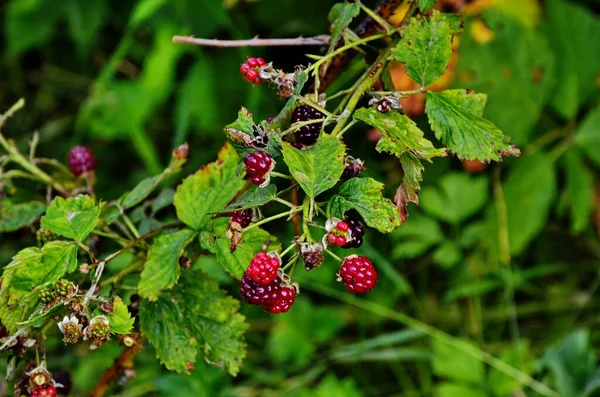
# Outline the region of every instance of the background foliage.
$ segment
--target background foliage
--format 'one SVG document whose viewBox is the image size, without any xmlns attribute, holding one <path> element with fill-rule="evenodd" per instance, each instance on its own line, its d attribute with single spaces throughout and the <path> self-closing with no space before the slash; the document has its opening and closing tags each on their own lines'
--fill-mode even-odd
<svg viewBox="0 0 600 397">
<path fill-rule="evenodd" d="M 169 373 L 158 365 L 151 350 L 144 350 L 136 360 L 137 378 L 114 392 L 122 396 L 154 395 L 419 396 L 519 396 L 520 383 L 458 349 L 406 326 L 405 314 L 491 354 L 540 379 L 564 396 L 591 396 L 598 392 L 600 377 L 597 364 L 600 244 L 600 196 L 598 182 L 600 135 L 600 22 L 594 2 L 557 0 L 492 0 L 471 2 L 445 1 L 437 6 L 466 15 L 465 31 L 455 45 L 453 66 L 433 86 L 467 87 L 489 95 L 485 115 L 514 140 L 523 154 L 472 174 L 454 156 L 438 160 L 426 166 L 419 207 L 412 205 L 410 219 L 388 238 L 371 232 L 363 248 L 381 270 L 380 286 L 361 300 L 338 293 L 342 287 L 317 272 L 299 273 L 298 281 L 312 293 L 303 295 L 289 313 L 275 318 L 252 307 L 241 308 L 250 321 L 248 355 L 237 379 L 199 361 L 189 377 Z M 214 159 L 225 138 L 222 130 L 244 105 L 260 120 L 276 113 L 282 104 L 266 86 L 252 87 L 239 76 L 238 66 L 248 55 L 262 56 L 287 70 L 306 62 L 304 48 L 232 49 L 201 49 L 172 44 L 173 34 L 228 38 L 310 36 L 328 32 L 327 14 L 334 1 L 108 0 L 9 0 L 2 5 L 3 34 L 0 73 L 0 109 L 6 109 L 21 96 L 29 103 L 4 129 L 24 148 L 33 131 L 39 130 L 41 156 L 63 158 L 72 145 L 83 142 L 93 147 L 99 160 L 97 194 L 111 200 L 147 176 L 159 173 L 168 162 L 171 148 L 186 141 L 191 145 L 186 175 Z M 83 345 L 67 349 L 60 343 L 49 347 L 51 371 L 71 373 L 74 395 L 85 395 L 120 351 L 112 344 L 90 353 Z M 397 160 L 379 155 L 374 143 L 355 145 L 353 156 L 366 160 L 367 174 L 385 182 L 390 197 L 403 178 Z M 5 266 L 18 249 L 35 244 L 35 234 L 27 227 L 0 237 L 0 263 Z M 201 256 L 194 266 L 218 275 L 222 286 L 235 292 L 236 286 L 211 256 Z M 3 202 L 0 210 L 43 193 L 24 182 L 16 198 Z M 421 103 L 416 100 L 403 106 L 422 129 L 428 130 Z M 357 128 L 348 133 L 348 140 L 368 143 L 375 132 Z M 157 198 L 155 209 L 138 214 L 151 230 L 156 212 L 165 211 Z M 389 79 L 398 88 L 406 89 L 406 73 L 394 68 Z M 124 255 L 110 264 L 112 273 L 135 259 Z M 361 66 L 357 60 L 337 84 L 344 85 Z M 172 198 L 173 177 L 162 183 L 167 204 Z M 0 220 L 0 232 L 11 229 Z"/>
</svg>

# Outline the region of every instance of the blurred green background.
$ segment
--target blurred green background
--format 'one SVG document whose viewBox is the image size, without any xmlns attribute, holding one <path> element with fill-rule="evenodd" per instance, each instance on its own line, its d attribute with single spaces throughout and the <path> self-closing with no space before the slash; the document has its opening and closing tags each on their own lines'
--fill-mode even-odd
<svg viewBox="0 0 600 397">
<path fill-rule="evenodd" d="M 420 207 L 410 206 L 410 220 L 388 238 L 370 231 L 362 252 L 373 259 L 381 274 L 378 288 L 360 300 L 351 299 L 327 272 L 298 273 L 303 293 L 289 314 L 273 317 L 246 305 L 242 310 L 249 317 L 248 356 L 237 379 L 200 362 L 191 377 L 169 374 L 159 366 L 150 347 L 136 359 L 137 378 L 112 390 L 115 396 L 393 396 L 492 397 L 538 395 L 511 378 L 463 352 L 406 327 L 405 314 L 489 352 L 568 397 L 600 395 L 600 375 L 597 357 L 599 343 L 600 225 L 600 22 L 598 1 L 530 0 L 450 1 L 439 1 L 444 11 L 464 13 L 467 22 L 457 50 L 457 63 L 443 84 L 489 93 L 486 116 L 512 137 L 524 155 L 470 174 L 457 158 L 439 159 L 426 166 Z M 214 159 L 225 138 L 222 130 L 244 105 L 260 120 L 278 112 L 282 103 L 271 88 L 246 84 L 237 69 L 248 56 L 261 56 L 287 71 L 307 62 L 304 53 L 319 53 L 317 48 L 216 49 L 176 45 L 170 40 L 174 34 L 229 39 L 309 36 L 328 33 L 327 13 L 335 1 L 313 0 L 5 0 L 0 6 L 2 25 L 0 76 L 0 109 L 7 109 L 19 98 L 24 97 L 28 105 L 9 122 L 3 132 L 24 147 L 34 131 L 40 131 L 40 155 L 64 160 L 70 147 L 81 142 L 92 147 L 98 159 L 96 194 L 106 200 L 116 198 L 143 178 L 161 170 L 168 162 L 172 147 L 187 141 L 191 145 L 187 173 Z M 57 337 L 48 345 L 50 371 L 70 373 L 74 396 L 85 395 L 121 350 L 112 343 L 90 353 L 84 345 L 64 347 Z M 367 173 L 385 182 L 391 197 L 403 176 L 395 159 L 377 155 L 365 128 L 352 129 L 346 138 L 353 155 L 366 161 Z M 29 229 L 0 235 L 0 264 L 5 265 L 19 248 L 35 244 L 35 232 Z M 235 284 L 210 256 L 202 256 L 196 265 L 214 274 L 237 297 Z M 43 196 L 46 192 L 24 183 L 16 197 Z M 428 129 L 417 108 L 414 120 Z M 284 236 L 289 230 L 270 230 Z"/>
</svg>

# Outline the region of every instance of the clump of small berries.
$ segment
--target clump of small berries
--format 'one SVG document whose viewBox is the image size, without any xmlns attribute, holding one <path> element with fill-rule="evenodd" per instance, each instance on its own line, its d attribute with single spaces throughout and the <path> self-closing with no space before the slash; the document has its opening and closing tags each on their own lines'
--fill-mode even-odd
<svg viewBox="0 0 600 397">
<path fill-rule="evenodd" d="M 300 148 L 313 145 L 317 142 L 323 123 L 319 122 L 305 125 L 299 128 L 294 134 L 295 140 L 293 144 L 295 147 Z M 309 121 L 323 119 L 326 117 L 322 112 L 308 105 L 302 105 L 295 109 L 292 114 L 292 123 Z"/>
<path fill-rule="evenodd" d="M 240 72 L 248 82 L 255 84 L 259 84 L 263 81 L 259 76 L 259 69 L 267 64 L 266 63 L 263 58 L 249 57 L 240 67 Z"/>
<path fill-rule="evenodd" d="M 287 312 L 295 302 L 295 298 L 297 291 L 296 286 L 292 283 L 288 276 L 284 274 L 283 270 L 279 269 L 275 278 L 269 283 L 265 285 L 260 284 L 252 279 L 248 270 L 244 274 L 240 282 L 240 293 L 246 303 L 253 305 L 262 305 L 265 310 L 271 313 L 275 314 Z"/>
<path fill-rule="evenodd" d="M 345 160 L 345 167 L 340 179 L 344 181 L 357 177 L 361 172 L 365 170 L 363 161 L 359 159 L 355 159 L 349 156 Z"/>
<path fill-rule="evenodd" d="M 95 317 L 91 319 L 89 325 L 83 330 L 84 340 L 90 340 L 91 344 L 90 349 L 96 349 L 101 345 L 109 340 L 111 330 L 110 329 L 110 325 L 108 320 L 105 316 L 101 315 Z"/>
<path fill-rule="evenodd" d="M 245 209 L 247 210 L 243 210 L 232 212 L 228 214 L 231 221 L 231 222 L 235 222 L 239 224 L 242 228 L 249 226 L 252 221 L 253 216 L 252 211 L 251 209 Z"/>
<path fill-rule="evenodd" d="M 49 386 L 42 387 L 38 387 L 33 389 L 30 394 L 30 397 L 55 397 L 57 393 L 56 388 L 53 386 L 49 385 Z"/>
<path fill-rule="evenodd" d="M 255 151 L 246 155 L 244 159 L 244 163 L 246 167 L 246 172 L 250 177 L 253 184 L 261 186 L 268 184 L 269 172 L 275 167 L 275 162 L 269 154 L 259 151 Z"/>
<path fill-rule="evenodd" d="M 352 218 L 347 217 L 344 221 L 348 226 L 348 227 L 351 232 L 351 240 L 341 247 L 345 249 L 354 248 L 358 248 L 362 245 L 363 241 L 363 237 L 365 232 L 363 225 L 357 220 Z"/>
<path fill-rule="evenodd" d="M 261 285 L 267 285 L 277 278 L 279 269 L 281 265 L 281 260 L 277 254 L 269 254 L 265 252 L 259 252 L 251 261 L 246 271 L 251 280 Z"/>
<path fill-rule="evenodd" d="M 337 280 L 344 282 L 349 292 L 357 294 L 362 294 L 367 292 L 374 288 L 378 277 L 377 273 L 371 260 L 363 256 L 352 255 L 345 258 L 340 268 Z"/>
<path fill-rule="evenodd" d="M 54 292 L 51 289 L 47 288 L 40 290 L 39 296 L 39 300 L 44 304 L 48 304 L 55 300 Z"/>
<path fill-rule="evenodd" d="M 69 169 L 73 175 L 77 177 L 85 173 L 93 172 L 96 167 L 96 161 L 94 156 L 91 150 L 84 146 L 76 146 L 70 150 L 68 158 L 68 163 Z"/>
<path fill-rule="evenodd" d="M 324 238 L 325 238 L 324 245 L 330 244 L 335 245 L 342 247 L 348 243 L 352 242 L 352 232 L 349 227 L 348 223 L 340 220 L 336 218 L 332 218 L 327 221 L 325 226 L 327 233 Z"/>
</svg>

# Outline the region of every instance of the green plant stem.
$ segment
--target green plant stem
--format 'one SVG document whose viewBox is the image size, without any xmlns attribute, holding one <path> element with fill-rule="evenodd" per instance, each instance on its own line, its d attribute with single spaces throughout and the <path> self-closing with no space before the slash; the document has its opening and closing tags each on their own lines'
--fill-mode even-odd
<svg viewBox="0 0 600 397">
<path fill-rule="evenodd" d="M 278 172 L 271 171 L 270 174 L 271 176 L 276 177 L 277 177 L 290 180 L 295 180 L 292 177 L 284 174 L 282 174 Z"/>
<path fill-rule="evenodd" d="M 301 208 L 299 208 L 295 207 L 286 212 L 281 213 L 267 218 L 265 218 L 255 223 L 253 223 L 244 229 L 244 231 L 246 231 L 254 228 L 274 220 L 279 219 L 283 217 L 290 216 L 296 213 L 301 211 Z"/>
<path fill-rule="evenodd" d="M 284 271 L 288 269 L 289 267 L 293 266 L 293 264 L 297 262 L 299 258 L 299 255 L 297 254 L 295 254 L 282 269 Z"/>
<path fill-rule="evenodd" d="M 335 259 L 339 262 L 342 262 L 342 259 L 335 254 L 331 251 L 328 249 L 324 249 L 324 253 L 325 252 Z"/>
<path fill-rule="evenodd" d="M 311 101 L 302 96 L 295 96 L 296 100 L 317 110 L 324 114 L 328 118 L 335 117 L 332 113 L 313 101 Z"/>
<path fill-rule="evenodd" d="M 359 1 L 357 1 L 358 4 L 362 11 L 364 12 L 376 22 L 383 28 L 385 29 L 388 34 L 393 32 L 394 31 L 394 27 L 388 23 L 385 19 L 378 15 Z"/>
<path fill-rule="evenodd" d="M 85 250 L 88 255 L 89 256 L 92 263 L 93 264 L 97 264 L 98 262 L 98 261 L 95 257 L 91 249 L 86 245 L 82 243 L 77 243 L 78 246 L 84 250 Z"/>
<path fill-rule="evenodd" d="M 474 358 L 487 364 L 540 394 L 547 397 L 560 397 L 558 393 L 525 373 L 488 353 L 462 340 L 452 336 L 440 330 L 400 312 L 395 311 L 377 303 L 367 300 L 358 298 L 347 293 L 336 290 L 321 284 L 308 281 L 304 281 L 304 287 L 362 309 L 389 319 L 421 332 L 439 341 L 455 348 Z"/>
<path fill-rule="evenodd" d="M 130 231 L 136 239 L 140 237 L 140 233 L 139 232 L 133 223 L 130 219 L 126 214 L 122 208 L 120 209 L 121 213 L 121 217 L 125 223 L 125 224 Z"/>
<path fill-rule="evenodd" d="M 321 119 L 317 119 L 306 121 L 293 123 L 290 127 L 281 133 L 282 137 L 294 132 L 300 129 L 301 127 L 314 124 L 323 123 L 329 119 L 323 118 Z"/>
<path fill-rule="evenodd" d="M 290 245 L 283 251 L 279 254 L 282 258 L 283 257 L 287 254 L 293 249 L 296 247 L 296 243 L 293 243 Z"/>
<path fill-rule="evenodd" d="M 274 200 L 291 208 L 292 209 L 294 209 L 298 207 L 294 205 L 288 201 L 280 198 L 279 197 L 275 197 Z"/>
<path fill-rule="evenodd" d="M 122 245 L 126 245 L 130 242 L 126 239 L 125 239 L 117 234 L 112 232 L 109 233 L 97 230 L 95 230 L 91 233 L 94 234 L 111 239 Z"/>
</svg>

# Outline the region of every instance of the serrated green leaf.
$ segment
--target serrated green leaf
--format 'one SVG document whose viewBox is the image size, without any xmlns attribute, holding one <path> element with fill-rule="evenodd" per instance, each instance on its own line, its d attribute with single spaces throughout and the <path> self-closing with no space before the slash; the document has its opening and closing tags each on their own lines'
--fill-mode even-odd
<svg viewBox="0 0 600 397">
<path fill-rule="evenodd" d="M 398 209 L 401 223 L 406 221 L 408 217 L 408 203 L 411 202 L 418 205 L 419 201 L 420 182 L 423 180 L 422 175 L 424 168 L 419 159 L 412 153 L 405 152 L 400 157 L 400 161 L 403 172 L 402 184 L 398 188 L 395 198 L 396 205 Z"/>
<path fill-rule="evenodd" d="M 37 289 L 49 284 L 63 277 L 67 272 L 71 272 L 77 268 L 77 246 L 71 242 L 59 241 L 48 242 L 42 249 L 33 247 L 27 248 L 17 253 L 12 260 L 4 269 L 2 276 L 2 286 L 0 294 L 0 319 L 10 332 L 16 332 L 17 324 L 27 320 L 37 302 Z"/>
<path fill-rule="evenodd" d="M 140 308 L 141 326 L 142 331 L 155 348 L 158 358 L 168 369 L 183 373 L 189 373 L 193 366 L 199 351 L 203 352 L 205 361 L 225 369 L 234 376 L 238 373 L 242 360 L 245 356 L 245 343 L 243 335 L 247 328 L 244 317 L 237 313 L 240 303 L 219 289 L 217 282 L 203 274 L 190 272 L 177 285 L 174 289 L 164 292 L 156 302 L 143 301 Z"/>
<path fill-rule="evenodd" d="M 339 138 L 326 134 L 321 134 L 316 144 L 312 147 L 306 150 L 297 149 L 287 143 L 283 143 L 283 155 L 285 163 L 287 164 L 293 177 L 307 194 L 311 197 L 315 197 L 321 193 L 333 187 L 338 181 L 344 169 L 345 146 Z"/>
<path fill-rule="evenodd" d="M 232 123 L 226 126 L 224 129 L 228 136 L 230 141 L 241 158 L 248 154 L 259 150 L 269 154 L 274 158 L 280 156 L 281 141 L 281 137 L 276 131 L 272 120 L 271 124 L 262 123 L 259 127 L 253 122 L 252 115 L 246 108 L 242 107 L 238 113 L 238 118 Z"/>
<path fill-rule="evenodd" d="M 422 13 L 424 13 L 426 12 L 434 6 L 437 0 L 418 0 L 418 6 Z"/>
<path fill-rule="evenodd" d="M 13 204 L 5 200 L 0 205 L 0 233 L 12 232 L 30 224 L 38 217 L 43 214 L 46 208 L 45 204 L 35 201 L 25 203 Z"/>
<path fill-rule="evenodd" d="M 376 150 L 380 152 L 389 152 L 399 158 L 405 153 L 409 152 L 421 159 L 430 160 L 434 157 L 441 157 L 446 156 L 446 149 L 436 149 L 430 141 L 424 138 L 423 133 L 411 119 L 397 111 L 391 111 L 386 113 L 382 113 L 373 108 L 361 108 L 355 112 L 354 118 L 362 121 L 379 130 L 383 134 L 376 146 Z"/>
<path fill-rule="evenodd" d="M 439 189 L 429 187 L 421 192 L 421 207 L 428 213 L 442 220 L 456 225 L 463 221 L 481 209 L 487 201 L 488 195 L 488 180 L 483 177 L 471 177 L 464 173 L 451 173 L 446 175 L 440 180 Z"/>
<path fill-rule="evenodd" d="M 250 189 L 246 191 L 224 209 L 217 212 L 224 213 L 258 207 L 268 203 L 276 197 L 277 187 L 273 183 L 264 188 L 260 188 L 256 186 L 251 187 Z"/>
<path fill-rule="evenodd" d="M 470 93 L 463 89 L 457 89 L 438 92 L 427 91 L 426 108 L 425 108 L 431 127 L 435 134 L 448 148 L 452 152 L 458 155 L 462 159 L 486 161 L 493 160 L 499 161 L 504 156 L 519 156 L 521 151 L 512 144 L 510 138 L 506 136 L 491 122 L 482 117 L 486 99 L 485 95 Z"/>
<path fill-rule="evenodd" d="M 80 195 L 78 196 L 65 199 L 61 197 L 56 197 L 47 209 L 45 214 L 41 219 L 41 226 L 59 235 L 82 243 L 88 235 L 93 231 L 99 221 L 99 217 L 103 204 L 96 205 L 95 200 L 86 195 Z"/>
<path fill-rule="evenodd" d="M 227 205 L 244 185 L 244 181 L 239 172 L 239 157 L 231 145 L 227 144 L 220 150 L 217 161 L 209 164 L 184 180 L 177 188 L 174 200 L 178 218 L 194 230 L 201 230 L 210 222 L 210 213 L 221 210 Z"/>
<path fill-rule="evenodd" d="M 180 272 L 179 259 L 182 254 L 184 249 L 192 240 L 196 236 L 195 232 L 189 229 L 184 229 L 174 233 L 163 235 L 155 239 L 149 249 L 146 262 L 143 270 L 140 276 L 140 282 L 138 286 L 138 293 L 143 297 L 153 301 L 157 299 L 161 291 L 172 288 L 176 283 L 179 277 Z"/>
<path fill-rule="evenodd" d="M 328 52 L 332 52 L 338 44 L 343 32 L 351 22 L 360 12 L 360 8 L 358 4 L 354 3 L 343 2 L 334 5 L 331 10 L 328 16 L 328 19 L 331 24 L 330 29 L 330 44 Z"/>
<path fill-rule="evenodd" d="M 402 30 L 402 39 L 393 50 L 392 57 L 396 60 L 405 63 L 407 73 L 411 78 L 422 86 L 426 86 L 439 78 L 444 72 L 449 63 L 452 52 L 452 28 L 444 15 L 435 10 L 428 20 L 420 20 L 416 18 L 411 18 L 408 26 Z"/>
<path fill-rule="evenodd" d="M 568 150 L 565 157 L 566 173 L 566 191 L 570 203 L 571 223 L 571 231 L 575 234 L 583 232 L 591 222 L 592 214 L 594 206 L 594 174 L 585 164 L 577 147 L 575 147 Z"/>
<path fill-rule="evenodd" d="M 201 236 L 201 243 L 203 247 L 216 255 L 218 261 L 226 272 L 237 279 L 241 278 L 252 258 L 260 251 L 269 251 L 279 249 L 280 245 L 276 238 L 264 230 L 257 227 L 244 232 L 242 242 L 238 244 L 234 252 L 231 252 L 230 248 L 231 242 L 226 236 L 228 221 L 226 218 L 218 218 L 214 224 L 214 228 L 211 232 Z M 216 235 L 216 239 L 212 238 Z"/>
<path fill-rule="evenodd" d="M 327 207 L 327 213 L 332 216 L 343 218 L 346 211 L 354 209 L 360 214 L 367 225 L 376 229 L 383 233 L 389 233 L 401 224 L 396 206 L 389 199 L 382 197 L 383 184 L 371 178 L 354 178 L 344 182 L 340 188 L 337 195 L 333 196 L 329 201 Z"/>
<path fill-rule="evenodd" d="M 127 306 L 122 300 L 119 296 L 114 296 L 113 303 L 113 313 L 107 316 L 109 321 L 110 327 L 111 332 L 115 334 L 128 334 L 132 331 L 135 319 L 131 317 L 131 313 L 128 312 Z"/>
<path fill-rule="evenodd" d="M 436 339 L 432 339 L 432 346 L 434 354 L 432 364 L 434 374 L 454 380 L 466 381 L 478 385 L 483 384 L 485 375 L 485 368 L 483 362 L 448 343 L 443 342 Z"/>
</svg>

